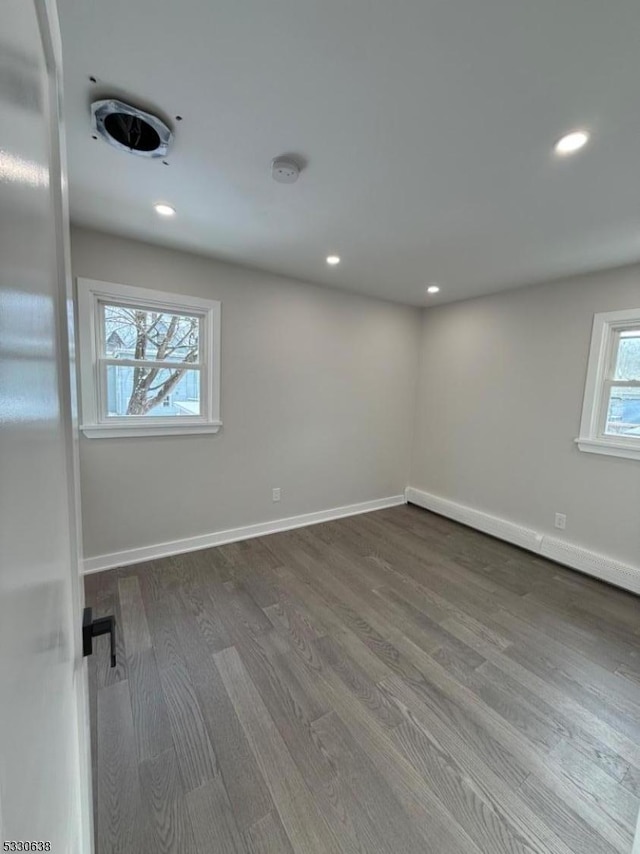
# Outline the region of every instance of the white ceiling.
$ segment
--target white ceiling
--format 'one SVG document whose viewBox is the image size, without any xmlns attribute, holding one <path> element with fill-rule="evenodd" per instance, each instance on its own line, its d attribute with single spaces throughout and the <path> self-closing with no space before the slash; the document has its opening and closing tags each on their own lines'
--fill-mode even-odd
<svg viewBox="0 0 640 854">
<path fill-rule="evenodd" d="M 455 299 L 640 259 L 640 4 L 633 0 L 196 0 L 59 0 L 63 38 L 72 217 L 78 223 L 155 242 L 186 248 L 303 279 L 421 305 Z M 92 96 L 121 92 L 185 121 L 178 123 L 169 167 L 119 152 L 91 138 L 88 106 Z M 270 177 L 270 160 L 283 153 L 297 153 L 309 162 L 297 184 L 279 186 Z M 552 154 L 556 138 L 578 126 L 592 131 L 591 145 L 571 158 L 559 159 Z M 161 200 L 176 206 L 178 216 L 168 221 L 155 215 L 151 203 Z M 324 256 L 334 252 L 343 257 L 339 267 L 327 268 Z M 442 294 L 426 299 L 426 284 L 440 282 Z"/>
</svg>

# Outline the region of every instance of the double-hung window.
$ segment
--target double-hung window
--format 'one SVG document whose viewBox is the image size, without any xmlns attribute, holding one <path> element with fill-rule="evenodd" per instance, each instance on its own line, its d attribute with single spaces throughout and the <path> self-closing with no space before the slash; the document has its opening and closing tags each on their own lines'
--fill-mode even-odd
<svg viewBox="0 0 640 854">
<path fill-rule="evenodd" d="M 217 432 L 221 426 L 219 406 L 220 371 L 220 302 L 78 278 L 78 288 L 82 431 L 90 438 L 169 435 L 174 434 Z"/>
<path fill-rule="evenodd" d="M 640 460 L 640 313 L 640 309 L 595 314 L 580 434 L 577 441 L 580 450 L 631 458 Z"/>
</svg>

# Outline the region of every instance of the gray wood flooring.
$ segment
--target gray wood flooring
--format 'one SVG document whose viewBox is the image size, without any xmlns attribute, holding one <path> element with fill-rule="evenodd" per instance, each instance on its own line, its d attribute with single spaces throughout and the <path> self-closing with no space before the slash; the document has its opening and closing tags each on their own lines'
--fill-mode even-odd
<svg viewBox="0 0 640 854">
<path fill-rule="evenodd" d="M 98 639 L 90 668 L 97 854 L 418 854 L 611 854 L 630 851 L 640 795 L 640 599 L 417 508 L 405 506 L 86 577 L 86 596 L 98 614 L 115 613 L 118 623 L 118 667 L 109 669 L 107 639 Z"/>
</svg>

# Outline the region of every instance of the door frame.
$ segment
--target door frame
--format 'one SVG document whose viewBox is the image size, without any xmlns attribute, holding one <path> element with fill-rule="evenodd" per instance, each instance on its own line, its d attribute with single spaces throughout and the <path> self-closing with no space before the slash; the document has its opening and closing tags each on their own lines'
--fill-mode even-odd
<svg viewBox="0 0 640 854">
<path fill-rule="evenodd" d="M 54 214 L 55 242 L 58 287 L 56 360 L 58 364 L 59 394 L 65 437 L 70 554 L 72 609 L 74 620 L 73 651 L 76 704 L 76 728 L 78 736 L 78 761 L 77 812 L 80 822 L 79 852 L 90 854 L 94 851 L 94 829 L 88 669 L 82 654 L 81 622 L 84 603 L 84 588 L 80 571 L 83 556 L 79 466 L 78 391 L 76 372 L 76 329 L 71 268 L 70 229 L 65 128 L 63 110 L 62 45 L 56 0 L 31 0 L 34 4 L 40 30 L 43 52 L 48 75 L 49 183 Z"/>
</svg>

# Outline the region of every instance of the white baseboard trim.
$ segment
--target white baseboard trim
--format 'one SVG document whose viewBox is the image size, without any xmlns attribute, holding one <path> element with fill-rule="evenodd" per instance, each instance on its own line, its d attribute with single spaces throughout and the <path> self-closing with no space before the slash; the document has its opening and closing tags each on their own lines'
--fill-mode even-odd
<svg viewBox="0 0 640 854">
<path fill-rule="evenodd" d="M 542 538 L 536 531 L 457 503 L 411 487 L 406 487 L 405 496 L 407 501 L 489 534 L 497 538 L 511 542 L 521 547 L 534 551 L 539 551 Z"/>
<path fill-rule="evenodd" d="M 405 492 L 406 501 L 414 504 L 531 551 L 574 569 L 640 595 L 640 567 L 634 567 L 564 540 L 538 532 L 507 520 L 408 486 Z"/>
<path fill-rule="evenodd" d="M 83 574 L 87 574 L 161 558 L 275 533 L 404 504 L 405 495 L 396 495 L 388 497 L 296 516 L 172 541 L 154 545 L 134 548 L 84 559 L 82 565 Z"/>
<path fill-rule="evenodd" d="M 623 563 L 609 557 L 550 536 L 544 536 L 540 554 L 548 558 L 635 593 L 640 595 L 640 569 Z"/>
</svg>

